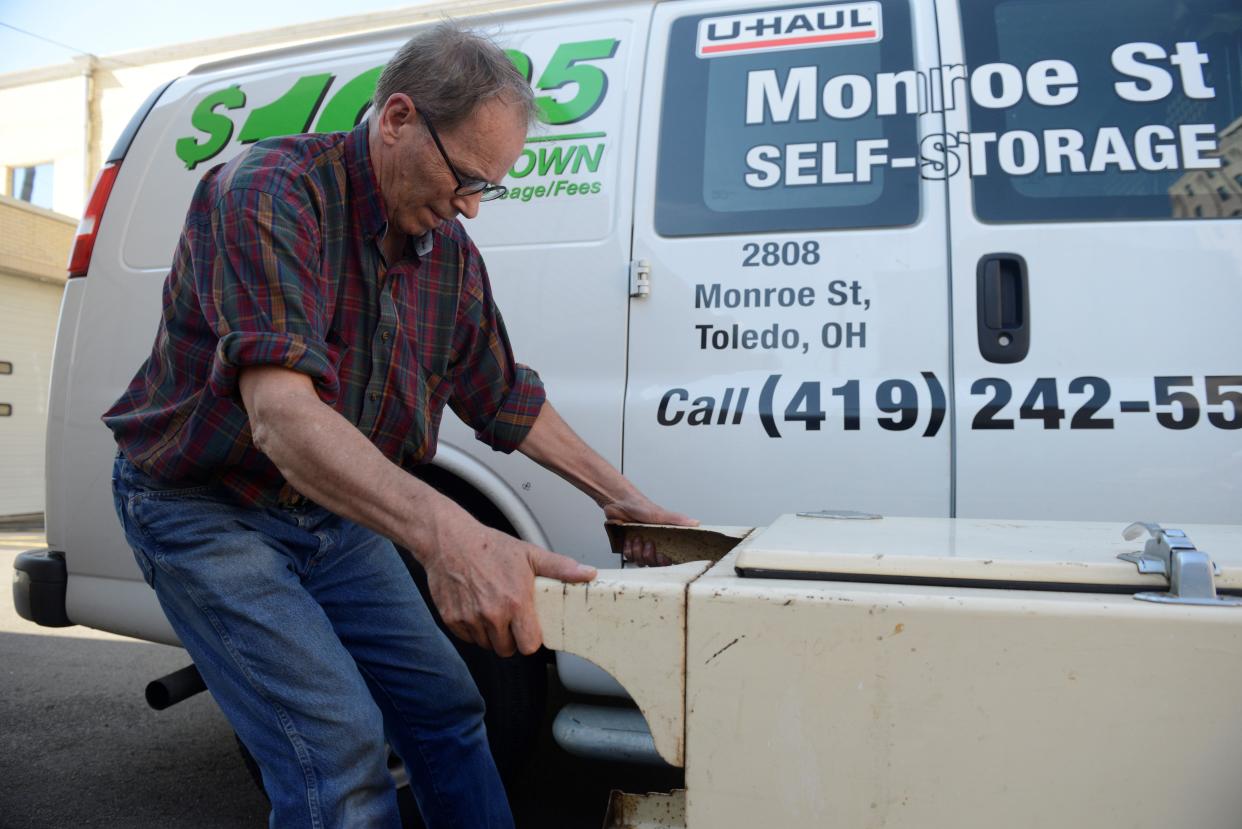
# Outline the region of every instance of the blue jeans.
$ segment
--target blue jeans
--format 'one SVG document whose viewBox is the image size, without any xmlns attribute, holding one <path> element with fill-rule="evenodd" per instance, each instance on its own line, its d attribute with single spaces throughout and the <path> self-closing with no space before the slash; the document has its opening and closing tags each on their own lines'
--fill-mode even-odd
<svg viewBox="0 0 1242 829">
<path fill-rule="evenodd" d="M 435 622 L 392 543 L 375 533 L 315 505 L 269 509 L 241 507 L 211 486 L 171 489 L 146 476 L 123 457 L 117 457 L 113 478 L 115 504 L 126 536 L 144 577 L 230 723 L 257 761 L 272 805 L 270 827 L 400 827 L 396 793 L 386 763 L 385 737 L 409 770 L 412 789 L 428 828 L 513 827 L 509 806 L 485 738 L 483 703 L 462 660 Z"/>
</svg>

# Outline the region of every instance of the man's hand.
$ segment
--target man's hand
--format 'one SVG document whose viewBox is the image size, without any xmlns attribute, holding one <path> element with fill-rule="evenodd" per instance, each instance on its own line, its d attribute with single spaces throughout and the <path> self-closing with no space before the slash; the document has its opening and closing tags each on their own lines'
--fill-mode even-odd
<svg viewBox="0 0 1242 829">
<path fill-rule="evenodd" d="M 444 622 L 456 636 L 507 657 L 519 651 L 523 654 L 533 654 L 542 644 L 542 633 L 534 607 L 534 576 L 540 575 L 568 582 L 586 582 L 596 577 L 595 569 L 484 526 L 462 513 L 463 520 L 450 520 L 444 528 L 437 551 L 423 559 L 432 598 Z"/>
<path fill-rule="evenodd" d="M 655 524 L 667 524 L 681 526 L 698 526 L 699 522 L 685 515 L 664 509 L 639 493 L 635 492 L 624 499 L 607 503 L 602 506 L 607 520 Z M 640 533 L 627 535 L 622 555 L 626 560 L 646 566 L 666 566 L 672 563 L 669 559 L 660 553 L 649 539 L 644 539 Z"/>
</svg>

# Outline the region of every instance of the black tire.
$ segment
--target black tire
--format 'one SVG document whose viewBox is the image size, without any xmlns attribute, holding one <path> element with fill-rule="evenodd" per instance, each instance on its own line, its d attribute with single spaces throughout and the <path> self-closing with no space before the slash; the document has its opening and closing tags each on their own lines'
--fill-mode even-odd
<svg viewBox="0 0 1242 829">
<path fill-rule="evenodd" d="M 425 572 L 408 551 L 401 549 L 402 556 L 438 624 L 455 646 L 470 672 L 486 705 L 485 724 L 492 754 L 506 788 L 512 790 L 534 753 L 545 718 L 547 698 L 550 652 L 543 649 L 529 656 L 519 654 L 506 658 L 457 638 L 444 625 L 430 597 Z"/>
<path fill-rule="evenodd" d="M 491 751 L 503 781 L 511 793 L 525 771 L 537 747 L 546 716 L 551 652 L 543 649 L 529 656 L 519 654 L 503 659 L 492 652 L 461 640 L 447 630 L 430 596 L 425 572 L 407 549 L 398 549 L 437 623 L 453 643 L 466 664 L 486 705 L 485 722 Z M 414 471 L 415 475 L 460 505 L 482 524 L 517 537 L 516 531 L 503 514 L 474 488 L 438 467 L 423 466 Z"/>
</svg>

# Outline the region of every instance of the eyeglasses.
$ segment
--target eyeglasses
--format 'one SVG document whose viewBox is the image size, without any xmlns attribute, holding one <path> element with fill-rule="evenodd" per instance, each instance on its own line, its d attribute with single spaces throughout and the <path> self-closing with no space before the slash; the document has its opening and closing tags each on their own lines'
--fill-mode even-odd
<svg viewBox="0 0 1242 829">
<path fill-rule="evenodd" d="M 480 201 L 489 201 L 504 197 L 508 191 L 507 186 L 493 184 L 484 180 L 472 179 L 464 180 L 450 160 L 440 139 L 433 125 L 424 113 L 419 109 L 419 114 L 439 151 L 446 165 L 455 178 L 457 185 L 455 192 L 458 196 L 467 196 L 480 195 Z"/>
</svg>

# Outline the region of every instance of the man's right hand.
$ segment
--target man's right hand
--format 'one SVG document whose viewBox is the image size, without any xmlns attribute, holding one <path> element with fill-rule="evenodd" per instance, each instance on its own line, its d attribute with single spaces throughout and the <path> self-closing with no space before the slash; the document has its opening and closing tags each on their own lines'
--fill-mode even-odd
<svg viewBox="0 0 1242 829">
<path fill-rule="evenodd" d="M 480 524 L 467 514 L 460 513 L 440 523 L 434 548 L 421 557 L 433 601 L 447 627 L 458 637 L 507 657 L 517 652 L 532 654 L 542 645 L 542 634 L 534 606 L 534 576 L 545 576 L 568 582 L 592 581 L 596 574 L 595 568 L 580 564 L 571 558 L 551 552 Z"/>
</svg>

